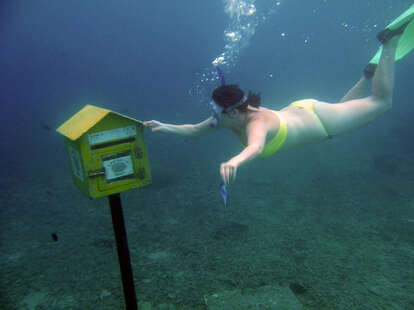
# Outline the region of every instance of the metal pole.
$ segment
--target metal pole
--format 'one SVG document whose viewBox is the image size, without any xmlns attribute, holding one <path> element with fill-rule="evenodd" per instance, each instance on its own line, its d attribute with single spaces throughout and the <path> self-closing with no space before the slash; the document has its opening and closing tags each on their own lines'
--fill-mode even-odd
<svg viewBox="0 0 414 310">
<path fill-rule="evenodd" d="M 108 198 L 111 210 L 112 220 L 116 243 L 120 267 L 122 283 L 123 287 L 126 310 L 137 310 L 137 302 L 132 270 L 125 226 L 123 214 L 120 193 L 117 194 L 109 195 Z"/>
</svg>

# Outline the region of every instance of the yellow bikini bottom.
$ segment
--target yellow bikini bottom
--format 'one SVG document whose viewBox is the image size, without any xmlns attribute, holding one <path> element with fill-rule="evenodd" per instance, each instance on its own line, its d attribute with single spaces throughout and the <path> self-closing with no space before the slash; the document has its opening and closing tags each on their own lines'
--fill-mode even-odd
<svg viewBox="0 0 414 310">
<path fill-rule="evenodd" d="M 276 153 L 281 150 L 286 140 L 288 132 L 287 122 L 281 117 L 280 113 L 273 111 L 279 118 L 280 122 L 280 126 L 278 131 L 274 138 L 266 144 L 261 154 L 261 157 L 267 157 Z M 325 127 L 317 114 L 314 110 L 314 106 L 313 105 L 316 100 L 312 99 L 304 99 L 306 100 L 301 100 L 293 102 L 292 105 L 299 108 L 303 109 L 307 109 L 313 113 L 319 121 L 324 132 L 327 137 L 330 137 Z"/>
</svg>

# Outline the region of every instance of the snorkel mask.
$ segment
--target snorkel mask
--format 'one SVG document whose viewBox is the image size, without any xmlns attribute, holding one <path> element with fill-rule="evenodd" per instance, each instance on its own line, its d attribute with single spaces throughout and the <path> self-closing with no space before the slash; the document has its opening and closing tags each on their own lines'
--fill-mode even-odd
<svg viewBox="0 0 414 310">
<path fill-rule="evenodd" d="M 219 120 L 221 112 L 222 113 L 226 113 L 231 111 L 235 109 L 243 104 L 247 98 L 244 96 L 240 101 L 226 108 L 224 108 L 215 103 L 212 99 L 208 104 L 208 106 L 212 114 L 213 120 L 213 122 L 209 125 L 214 128 L 217 124 Z M 217 73 L 219 77 L 221 82 L 221 86 L 225 86 L 226 84 L 222 70 L 217 66 L 216 67 Z"/>
</svg>

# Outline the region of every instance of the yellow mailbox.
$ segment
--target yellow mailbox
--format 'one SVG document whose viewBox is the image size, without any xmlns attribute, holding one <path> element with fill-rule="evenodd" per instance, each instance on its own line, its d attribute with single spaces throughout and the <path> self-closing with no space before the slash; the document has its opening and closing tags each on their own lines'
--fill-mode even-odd
<svg viewBox="0 0 414 310">
<path fill-rule="evenodd" d="M 106 196 L 149 184 L 151 180 L 151 176 L 148 157 L 143 135 L 143 126 L 142 122 L 118 113 L 91 105 L 87 105 L 57 129 L 58 132 L 65 136 L 65 143 L 74 182 L 79 189 L 90 197 L 95 198 Z"/>
</svg>

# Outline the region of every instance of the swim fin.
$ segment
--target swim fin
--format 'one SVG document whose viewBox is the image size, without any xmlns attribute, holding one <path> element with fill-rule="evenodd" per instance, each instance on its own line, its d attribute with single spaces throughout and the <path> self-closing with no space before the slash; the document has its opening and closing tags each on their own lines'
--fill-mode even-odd
<svg viewBox="0 0 414 310">
<path fill-rule="evenodd" d="M 394 31 L 398 32 L 398 29 L 404 25 L 407 24 L 402 34 L 398 43 L 395 59 L 396 62 L 401 59 L 409 53 L 414 47 L 414 3 L 410 7 L 392 22 L 388 25 L 385 28 L 379 35 L 384 34 L 385 31 L 391 33 Z M 374 56 L 369 63 L 372 64 L 378 64 L 379 62 L 382 50 L 382 46 L 381 45 L 377 52 Z"/>
</svg>

